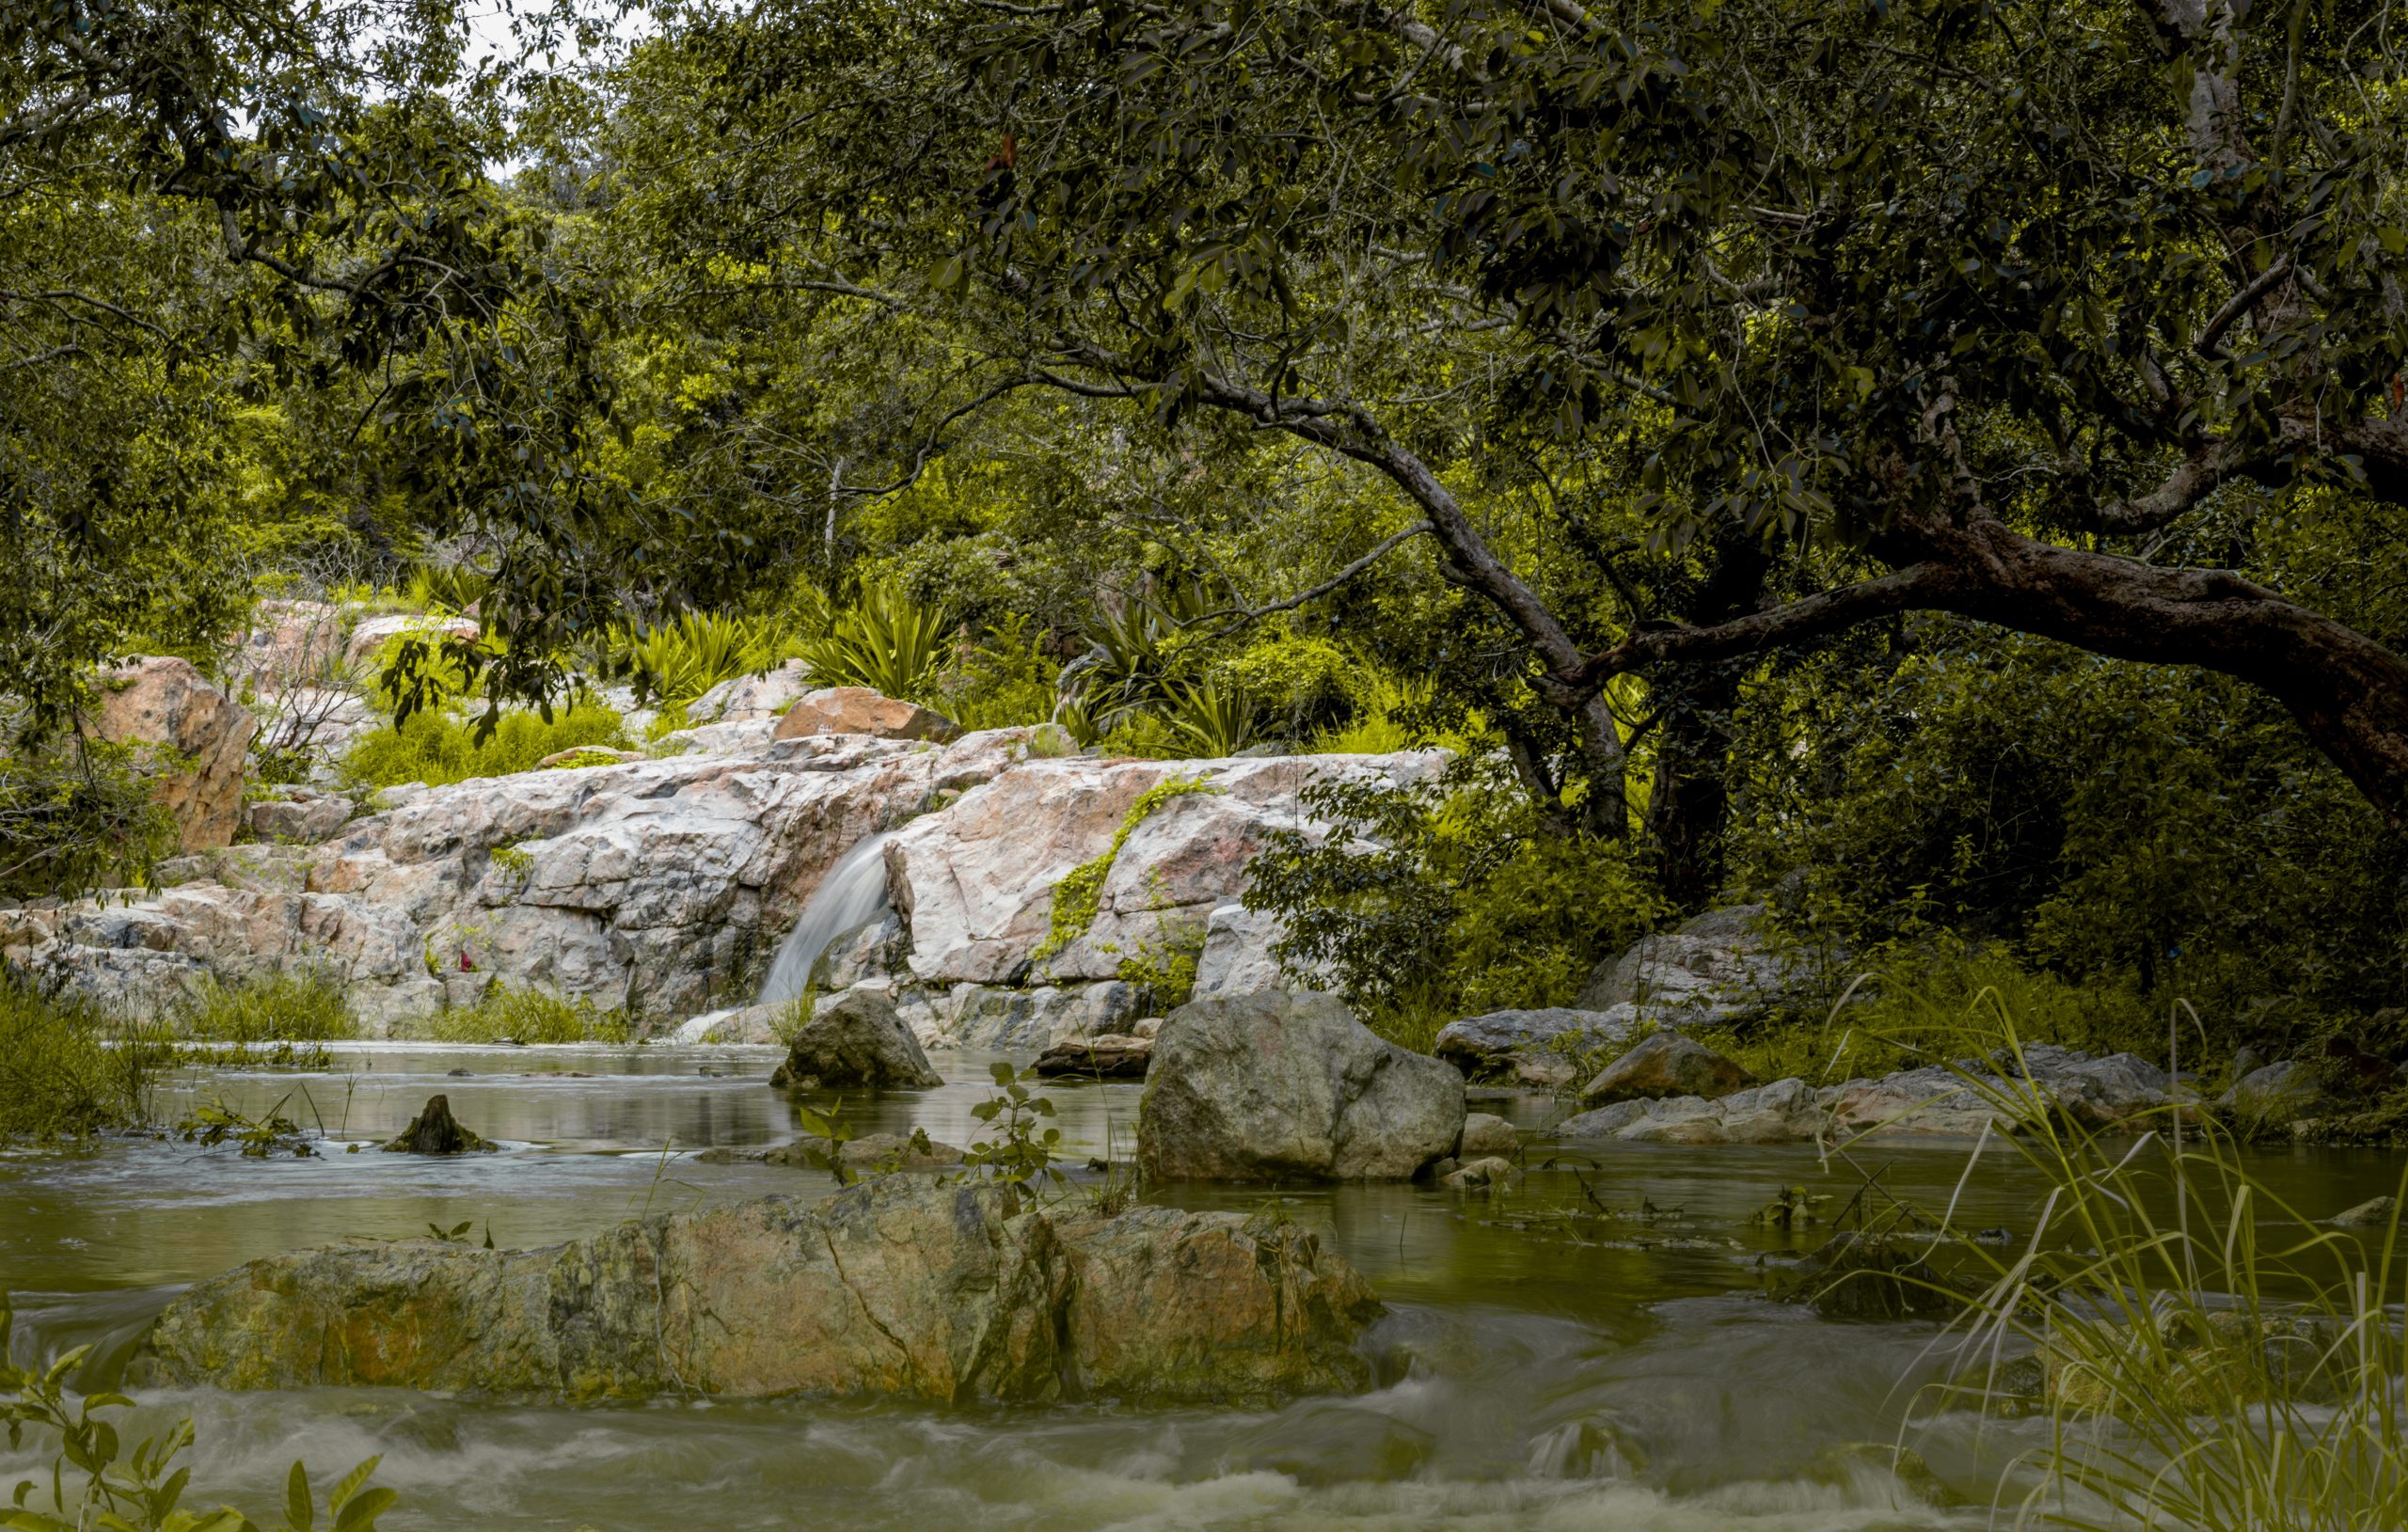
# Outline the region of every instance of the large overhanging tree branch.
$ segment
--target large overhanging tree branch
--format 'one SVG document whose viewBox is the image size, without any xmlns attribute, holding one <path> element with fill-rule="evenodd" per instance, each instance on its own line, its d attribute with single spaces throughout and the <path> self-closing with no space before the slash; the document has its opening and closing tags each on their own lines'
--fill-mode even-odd
<svg viewBox="0 0 2408 1532">
<path fill-rule="evenodd" d="M 1588 720 L 1603 678 L 1708 655 L 1737 657 L 1910 608 L 1951 611 L 2138 660 L 2210 665 L 2265 687 L 2386 813 L 2408 817 L 2408 688 L 2389 644 L 2259 582 L 2153 561 L 2204 517 L 2240 531 L 2321 495 L 2387 508 L 2408 504 L 2408 304 L 2396 271 L 2408 247 L 2401 69 L 2386 8 L 1923 0 L 1922 4 L 1496 0 L 1399 12 L 1355 0 L 1175 0 L 1002 8 L 969 4 L 848 8 L 842 27 L 804 4 L 724 27 L 726 57 L 810 59 L 796 140 L 747 153 L 745 176 L 778 182 L 783 237 L 866 288 L 907 282 L 995 353 L 1098 397 L 1140 398 L 1166 421 L 1196 409 L 1236 413 L 1364 465 L 1427 517 L 1447 575 L 1485 599 L 1529 646 L 1541 691 Z M 1502 431 L 1638 447 L 1633 508 L 1670 551 L 1715 525 L 1863 577 L 1800 603 L 1703 628 L 1604 631 L 1525 576 L 1450 482 Z M 1620 751 L 1608 721 L 1586 731 L 1603 771 Z"/>
</svg>

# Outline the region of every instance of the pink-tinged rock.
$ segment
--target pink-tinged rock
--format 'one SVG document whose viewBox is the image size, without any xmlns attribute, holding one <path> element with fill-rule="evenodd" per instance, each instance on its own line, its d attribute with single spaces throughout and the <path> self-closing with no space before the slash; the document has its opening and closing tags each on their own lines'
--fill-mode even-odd
<svg viewBox="0 0 2408 1532">
<path fill-rule="evenodd" d="M 258 726 L 254 716 L 207 681 L 187 660 L 150 656 L 108 674 L 93 727 L 100 739 L 136 746 L 154 776 L 154 797 L 175 818 L 182 850 L 191 851 L 228 846 L 241 825 L 245 755 Z"/>
<path fill-rule="evenodd" d="M 867 687 L 835 687 L 807 693 L 797 700 L 781 719 L 774 737 L 782 741 L 820 735 L 865 735 L 873 738 L 944 742 L 959 736 L 959 727 L 941 714 L 910 703 L 890 699 Z"/>
</svg>

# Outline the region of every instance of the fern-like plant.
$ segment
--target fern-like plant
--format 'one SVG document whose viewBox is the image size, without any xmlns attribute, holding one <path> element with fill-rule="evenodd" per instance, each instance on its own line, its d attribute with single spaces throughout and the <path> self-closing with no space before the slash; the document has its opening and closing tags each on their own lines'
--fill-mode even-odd
<svg viewBox="0 0 2408 1532">
<path fill-rule="evenodd" d="M 1155 710 L 1180 741 L 1201 757 L 1233 756 L 1253 743 L 1261 711 L 1259 701 L 1241 687 L 1210 679 L 1197 686 L 1174 687 Z"/>
<path fill-rule="evenodd" d="M 784 626 L 775 620 L 704 611 L 687 611 L 674 620 L 620 637 L 624 660 L 637 672 L 648 691 L 669 706 L 687 703 L 725 681 L 768 670 L 781 662 L 791 646 Z"/>
</svg>

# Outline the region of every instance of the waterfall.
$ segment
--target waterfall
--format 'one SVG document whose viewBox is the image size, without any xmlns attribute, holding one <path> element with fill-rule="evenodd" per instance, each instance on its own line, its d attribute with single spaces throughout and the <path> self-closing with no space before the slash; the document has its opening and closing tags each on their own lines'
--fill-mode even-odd
<svg viewBox="0 0 2408 1532">
<path fill-rule="evenodd" d="M 758 1004 L 784 1003 L 800 998 L 811 981 L 812 970 L 824 951 L 838 937 L 880 916 L 889 907 L 882 848 L 893 832 L 879 831 L 853 845 L 828 872 L 804 905 L 791 932 L 783 942 L 757 999 Z"/>
</svg>

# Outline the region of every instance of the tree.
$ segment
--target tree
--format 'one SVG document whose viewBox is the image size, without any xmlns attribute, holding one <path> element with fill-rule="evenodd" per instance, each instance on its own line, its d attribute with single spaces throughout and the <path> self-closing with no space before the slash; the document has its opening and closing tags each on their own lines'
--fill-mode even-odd
<svg viewBox="0 0 2408 1532">
<path fill-rule="evenodd" d="M 799 0 L 733 17 L 689 14 L 662 43 L 726 65 L 699 121 L 717 148 L 714 220 L 871 301 L 942 308 L 964 326 L 963 403 L 1033 387 L 1145 406 L 1164 420 L 1218 411 L 1307 442 L 1384 477 L 1426 522 L 1445 576 L 1490 603 L 1529 648 L 1532 685 L 1578 724 L 1596 803 L 1618 800 L 1624 745 L 1601 690 L 1614 675 L 1726 661 L 1914 609 L 1945 610 L 2129 659 L 2211 667 L 2264 689 L 2395 823 L 2408 813 L 2408 664 L 2380 638 L 2192 552 L 2185 529 L 2210 518 L 2242 545 L 2319 497 L 2395 512 L 2408 496 L 2400 70 L 2382 4 L 2084 3 L 1471 0 L 1418 7 L 1336 0 L 1103 0 L 832 7 Z M 1662 549 L 1728 528 L 1779 555 L 1800 594 L 1751 611 L 1597 632 L 1601 614 L 1550 603 L 1459 487 L 1500 437 L 1536 430 L 1567 453 L 1615 450 L 1640 464 L 1640 509 Z"/>
</svg>

